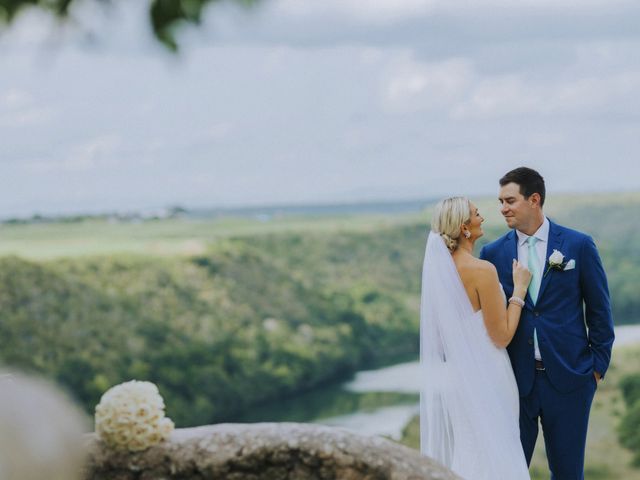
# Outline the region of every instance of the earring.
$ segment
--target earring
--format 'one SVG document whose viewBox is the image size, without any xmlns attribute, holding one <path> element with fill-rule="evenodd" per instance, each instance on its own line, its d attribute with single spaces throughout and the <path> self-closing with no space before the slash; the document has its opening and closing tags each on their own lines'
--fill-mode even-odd
<svg viewBox="0 0 640 480">
<path fill-rule="evenodd" d="M 464 234 L 465 238 L 469 239 L 471 235 L 472 234 L 468 231 L 465 231 Z"/>
</svg>

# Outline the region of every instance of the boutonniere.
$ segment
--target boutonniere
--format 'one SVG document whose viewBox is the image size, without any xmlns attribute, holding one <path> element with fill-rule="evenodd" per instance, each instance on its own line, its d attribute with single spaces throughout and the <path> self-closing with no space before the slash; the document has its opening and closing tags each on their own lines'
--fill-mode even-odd
<svg viewBox="0 0 640 480">
<path fill-rule="evenodd" d="M 558 250 L 554 249 L 548 260 L 548 268 L 543 276 L 545 276 L 552 268 L 557 270 L 564 271 L 570 270 L 575 268 L 575 262 L 574 258 L 564 263 L 564 254 Z"/>
</svg>

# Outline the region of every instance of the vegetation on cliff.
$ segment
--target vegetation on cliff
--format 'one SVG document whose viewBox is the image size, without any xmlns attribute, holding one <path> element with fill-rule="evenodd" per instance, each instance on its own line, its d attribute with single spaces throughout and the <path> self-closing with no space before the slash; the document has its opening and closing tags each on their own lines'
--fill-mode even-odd
<svg viewBox="0 0 640 480">
<path fill-rule="evenodd" d="M 169 416 L 180 426 L 200 425 L 230 419 L 250 406 L 314 388 L 350 375 L 356 370 L 417 356 L 420 276 L 429 211 L 416 214 L 298 217 L 188 221 L 174 218 L 133 224 L 88 223 L 3 225 L 0 234 L 0 312 L 0 363 L 42 373 L 62 384 L 91 412 L 101 396 L 111 385 L 132 379 L 156 382 L 167 403 Z M 640 230 L 629 220 L 640 206 L 640 194 L 551 199 L 546 211 L 553 220 L 594 235 L 610 280 L 615 320 L 617 324 L 637 322 L 640 302 L 634 287 L 640 283 Z M 488 219 L 482 244 L 505 232 L 493 200 L 477 202 Z"/>
<path fill-rule="evenodd" d="M 216 244 L 205 254 L 190 257 L 106 256 L 35 262 L 15 257 L 0 258 L 0 360 L 6 364 L 42 373 L 65 385 L 90 412 L 106 388 L 132 378 L 156 382 L 168 406 L 168 413 L 181 427 L 219 421 L 253 404 L 304 390 L 349 375 L 359 367 L 392 361 L 400 356 L 417 355 L 418 349 L 414 294 L 418 284 L 420 227 L 392 229 L 371 235 L 357 234 L 267 236 L 260 239 L 235 239 Z"/>
</svg>

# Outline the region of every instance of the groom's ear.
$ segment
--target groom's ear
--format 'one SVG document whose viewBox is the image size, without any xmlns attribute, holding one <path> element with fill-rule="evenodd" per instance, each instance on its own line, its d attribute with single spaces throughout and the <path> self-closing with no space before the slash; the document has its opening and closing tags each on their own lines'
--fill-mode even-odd
<svg viewBox="0 0 640 480">
<path fill-rule="evenodd" d="M 527 200 L 529 203 L 532 208 L 536 205 L 540 208 L 541 208 L 541 197 L 539 193 L 535 192 L 530 195 Z"/>
</svg>

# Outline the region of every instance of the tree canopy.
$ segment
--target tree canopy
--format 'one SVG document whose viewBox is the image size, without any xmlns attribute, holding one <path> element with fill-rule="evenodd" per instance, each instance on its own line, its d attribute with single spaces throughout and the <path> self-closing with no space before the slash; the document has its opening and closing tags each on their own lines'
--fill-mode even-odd
<svg viewBox="0 0 640 480">
<path fill-rule="evenodd" d="M 149 5 L 149 21 L 157 39 L 170 50 L 176 51 L 178 47 L 175 37 L 176 28 L 183 24 L 199 25 L 202 19 L 203 10 L 210 4 L 218 3 L 224 0 L 152 0 Z M 54 16 L 64 20 L 72 14 L 73 6 L 77 4 L 82 0 L 0 0 L 0 24 L 10 25 L 21 12 L 28 8 L 38 8 L 47 12 Z M 227 0 L 243 6 L 252 6 L 258 0 Z M 89 0 L 98 3 L 106 5 L 112 4 L 116 0 Z"/>
</svg>

